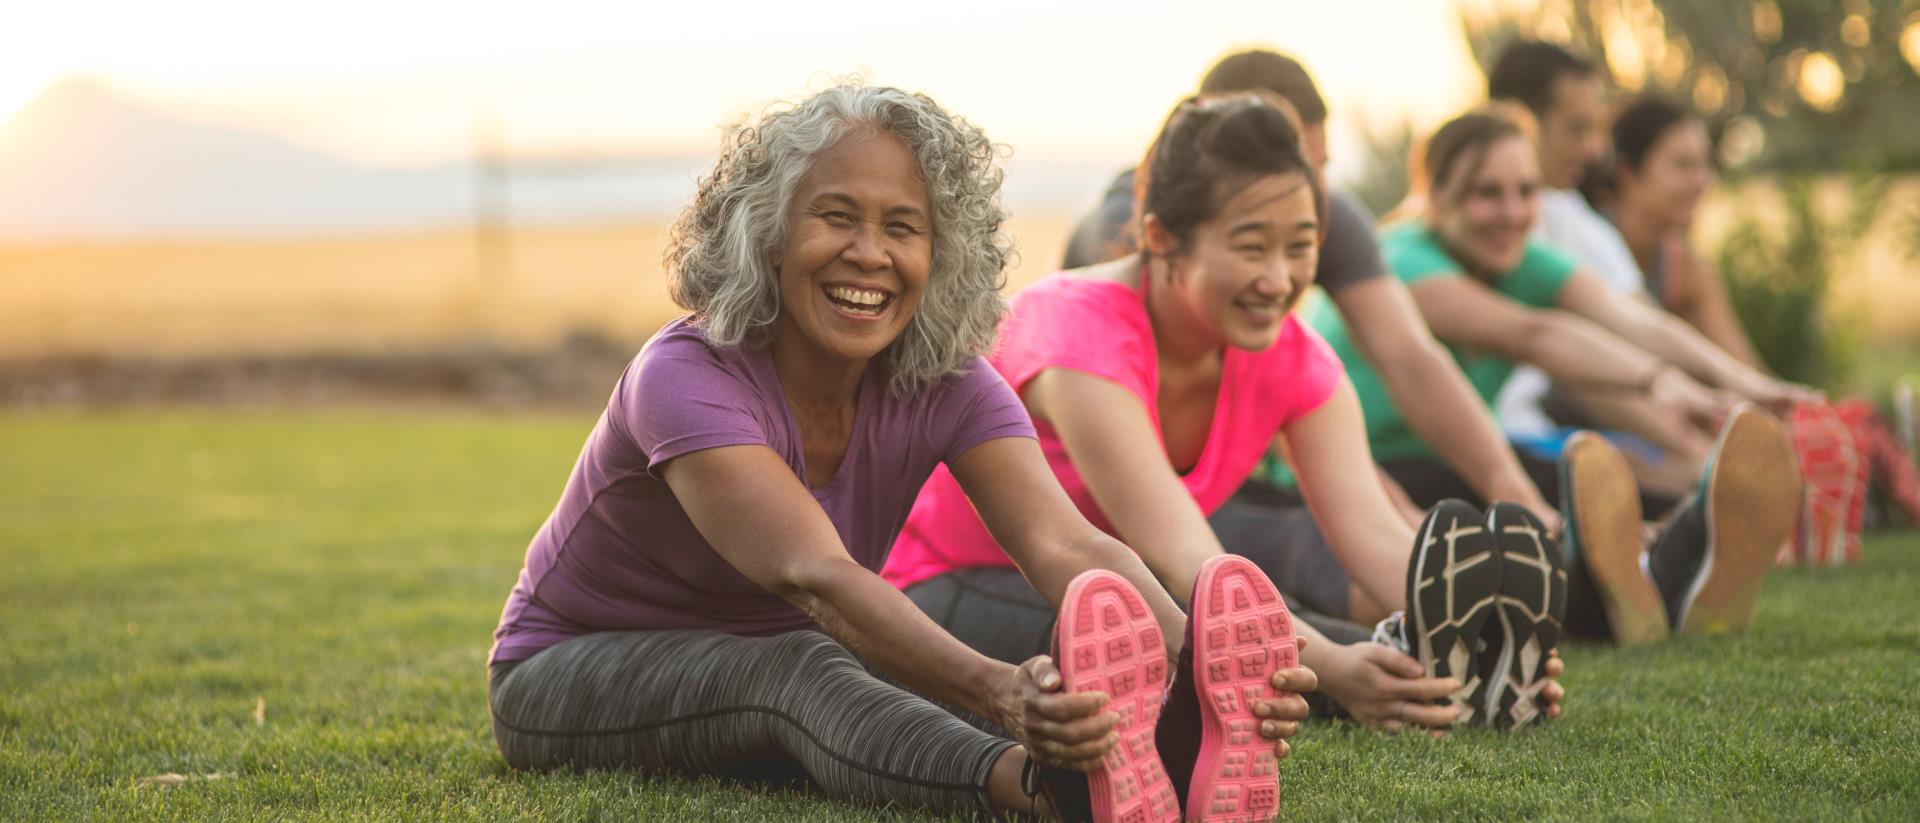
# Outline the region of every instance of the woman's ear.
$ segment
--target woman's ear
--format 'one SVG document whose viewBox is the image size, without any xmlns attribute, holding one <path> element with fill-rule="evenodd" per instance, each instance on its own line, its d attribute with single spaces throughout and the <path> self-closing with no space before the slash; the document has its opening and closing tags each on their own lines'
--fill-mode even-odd
<svg viewBox="0 0 1920 823">
<path fill-rule="evenodd" d="M 1149 213 L 1142 219 L 1140 243 L 1142 249 L 1154 256 L 1167 257 L 1177 251 L 1178 241 L 1156 215 Z"/>
</svg>

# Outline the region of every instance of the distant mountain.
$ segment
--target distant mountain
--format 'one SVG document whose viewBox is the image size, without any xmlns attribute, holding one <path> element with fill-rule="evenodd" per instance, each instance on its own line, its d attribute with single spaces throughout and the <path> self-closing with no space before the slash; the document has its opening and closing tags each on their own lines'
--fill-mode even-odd
<svg viewBox="0 0 1920 823">
<path fill-rule="evenodd" d="M 425 168 L 386 168 L 357 165 L 256 130 L 198 121 L 142 102 L 94 79 L 72 78 L 53 85 L 0 127 L 0 238 L 22 239 L 332 233 L 463 223 L 472 219 L 476 171 L 467 162 Z M 516 170 L 506 197 L 516 220 L 543 221 L 598 217 L 654 217 L 668 215 L 692 191 L 696 158 L 660 158 L 601 167 L 576 164 L 553 174 L 540 169 Z"/>
</svg>

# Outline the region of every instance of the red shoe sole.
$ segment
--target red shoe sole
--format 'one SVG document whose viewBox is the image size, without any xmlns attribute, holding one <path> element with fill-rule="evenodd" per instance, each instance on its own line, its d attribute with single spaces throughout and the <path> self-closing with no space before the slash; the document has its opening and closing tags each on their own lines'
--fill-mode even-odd
<svg viewBox="0 0 1920 823">
<path fill-rule="evenodd" d="M 1187 819 L 1209 823 L 1270 820 L 1279 810 L 1277 759 L 1272 742 L 1257 735 L 1260 719 L 1253 713 L 1256 701 L 1275 699 L 1285 694 L 1270 685 L 1274 672 L 1298 665 L 1290 613 L 1266 575 L 1245 558 L 1228 555 L 1209 560 L 1200 572 L 1191 606 L 1194 676 L 1202 717 L 1201 744 L 1188 794 Z"/>
<path fill-rule="evenodd" d="M 1067 590 L 1056 629 L 1057 664 L 1070 692 L 1098 691 L 1109 694 L 1108 710 L 1118 713 L 1120 742 L 1109 752 L 1102 767 L 1087 774 L 1094 818 L 1101 823 L 1173 823 L 1179 820 L 1179 803 L 1155 747 L 1155 731 L 1167 686 L 1167 656 L 1159 627 L 1141 596 L 1125 579 L 1109 571 L 1093 570 L 1076 577 Z"/>
</svg>

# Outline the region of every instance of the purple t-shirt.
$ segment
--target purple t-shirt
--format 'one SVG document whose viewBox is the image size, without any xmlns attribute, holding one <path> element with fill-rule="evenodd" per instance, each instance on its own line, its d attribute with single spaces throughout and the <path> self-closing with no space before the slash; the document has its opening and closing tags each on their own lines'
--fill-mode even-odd
<svg viewBox="0 0 1920 823">
<path fill-rule="evenodd" d="M 578 459 L 558 505 L 534 538 L 495 633 L 492 662 L 520 660 L 577 635 L 607 630 L 708 629 L 737 634 L 770 634 L 812 626 L 805 613 L 737 572 L 703 539 L 654 467 L 694 451 L 732 445 L 766 445 L 782 456 L 803 484 L 805 476 L 801 438 L 767 349 L 712 346 L 700 330 L 682 318 L 662 329 L 627 367 Z M 977 357 L 967 372 L 902 398 L 889 391 L 883 367 L 868 368 L 861 387 L 851 436 L 837 473 L 826 486 L 811 490 L 854 560 L 878 573 L 922 486 L 936 466 L 989 439 L 1036 434 L 1020 400 L 986 361 Z"/>
</svg>

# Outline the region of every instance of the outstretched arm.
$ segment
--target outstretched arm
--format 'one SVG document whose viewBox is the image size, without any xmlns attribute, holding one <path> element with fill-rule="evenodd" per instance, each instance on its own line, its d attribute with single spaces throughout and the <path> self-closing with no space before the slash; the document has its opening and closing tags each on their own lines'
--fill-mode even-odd
<svg viewBox="0 0 1920 823">
<path fill-rule="evenodd" d="M 1371 600 L 1390 610 L 1404 609 L 1406 572 L 1415 531 L 1398 515 L 1375 467 L 1369 447 L 1359 402 L 1350 383 L 1343 378 L 1333 394 L 1317 409 L 1288 425 L 1282 432 L 1297 475 L 1303 497 L 1340 563 Z"/>
<path fill-rule="evenodd" d="M 1049 370 L 1030 380 L 1021 394 L 1035 417 L 1051 423 L 1095 500 L 1127 544 L 1170 590 L 1186 598 L 1202 563 L 1224 551 L 1200 509 L 1166 458 L 1145 407 L 1127 390 L 1102 378 L 1067 370 Z M 1309 641 L 1301 651 L 1300 662 L 1319 675 L 1319 686 L 1362 719 L 1386 719 L 1400 709 L 1403 693 L 1415 701 L 1446 695 L 1452 682 L 1420 677 L 1418 664 L 1392 650 L 1367 644 L 1343 646 L 1331 642 L 1304 621 L 1294 621 L 1295 632 Z M 1442 726 L 1454 719 L 1453 709 L 1415 706 L 1402 714 L 1410 722 Z"/>
<path fill-rule="evenodd" d="M 1492 354 L 1505 359 L 1534 364 L 1556 379 L 1587 390 L 1642 393 L 1658 404 L 1701 420 L 1717 421 L 1732 407 L 1728 398 L 1697 383 L 1676 367 L 1571 311 L 1535 309 L 1516 302 L 1477 281 L 1464 276 L 1432 278 L 1414 283 L 1410 289 L 1435 335 L 1446 342 Z M 1589 275 L 1576 274 L 1564 290 L 1608 288 Z M 1643 436 L 1656 437 L 1659 433 L 1643 432 Z M 1678 447 L 1661 442 L 1663 448 Z"/>
<path fill-rule="evenodd" d="M 681 456 L 663 465 L 663 477 L 701 535 L 730 564 L 754 582 L 801 608 L 834 638 L 920 694 L 973 711 L 1006 727 L 1028 750 L 1052 762 L 1080 769 L 1093 768 L 1111 747 L 1112 719 L 1101 711 L 1104 695 L 1060 693 L 1057 673 L 1032 661 L 1018 668 L 988 658 L 968 648 L 924 615 L 904 594 L 850 557 L 830 520 L 783 459 L 763 445 L 718 447 Z"/>
<path fill-rule="evenodd" d="M 950 468 L 991 533 L 1041 595 L 1057 607 L 1074 577 L 1088 569 L 1103 568 L 1120 574 L 1139 591 L 1154 614 L 1173 656 L 1184 633 L 1187 617 L 1133 550 L 1089 523 L 1063 491 L 1034 441 L 1021 437 L 990 440 L 972 448 L 953 461 Z"/>
<path fill-rule="evenodd" d="M 1177 661 L 1180 644 L 1186 633 L 1186 616 L 1131 549 L 1090 524 L 1066 496 L 1032 439 L 1004 438 L 981 443 L 960 456 L 950 467 L 992 534 L 1040 593 L 1058 608 L 1073 577 L 1097 567 L 1119 573 L 1140 592 L 1159 623 L 1171 664 Z M 1272 722 L 1262 724 L 1261 736 L 1280 742 L 1292 736 L 1309 713 L 1304 699 L 1291 695 L 1255 708 L 1258 715 Z M 1318 690 L 1318 678 L 1309 668 L 1297 667 L 1274 673 L 1274 688 L 1295 693 Z M 1288 745 L 1276 741 L 1276 754 L 1285 757 Z M 1327 645 L 1316 633 L 1302 632 L 1303 636 Z"/>
<path fill-rule="evenodd" d="M 1776 413 L 1787 414 L 1795 403 L 1819 399 L 1813 390 L 1778 381 L 1733 357 L 1679 318 L 1647 302 L 1622 295 L 1590 276 L 1576 274 L 1560 292 L 1559 306 L 1580 315 L 1687 371 L 1692 376 L 1764 405 Z"/>
<path fill-rule="evenodd" d="M 1407 288 L 1394 277 L 1376 277 L 1333 293 L 1332 298 L 1346 320 L 1346 327 L 1368 362 L 1374 365 L 1392 401 L 1415 434 L 1426 443 L 1484 499 L 1517 502 L 1553 527 L 1559 517 L 1529 478 L 1487 408 L 1454 361 L 1433 336 Z"/>
</svg>

